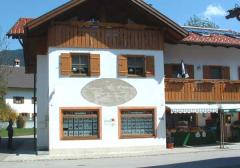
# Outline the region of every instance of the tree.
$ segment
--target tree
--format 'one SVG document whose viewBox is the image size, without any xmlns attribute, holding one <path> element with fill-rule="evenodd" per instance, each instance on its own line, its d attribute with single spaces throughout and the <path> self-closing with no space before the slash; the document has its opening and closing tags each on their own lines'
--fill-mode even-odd
<svg viewBox="0 0 240 168">
<path fill-rule="evenodd" d="M 209 28 L 219 28 L 219 26 L 213 22 L 206 18 L 206 19 L 198 17 L 199 16 L 194 15 L 183 25 L 188 26 L 198 27 Z"/>
<path fill-rule="evenodd" d="M 236 7 L 227 11 L 228 12 L 228 16 L 227 14 L 226 19 L 229 19 L 237 17 L 236 18 L 239 22 L 240 20 L 240 6 L 236 4 L 235 6 Z"/>
<path fill-rule="evenodd" d="M 4 55 L 0 55 L 0 63 L 0 121 L 7 121 L 10 119 L 12 119 L 14 122 L 16 119 L 16 114 L 15 110 L 14 110 L 5 102 L 4 97 L 6 95 L 7 91 L 7 84 L 6 77 L 7 77 L 10 72 L 11 74 L 12 69 L 7 67 L 6 65 L 3 65 L 3 60 L 1 60 L 6 56 Z M 0 51 L 5 50 L 6 50 L 8 45 L 6 37 L 0 34 Z M 1 52 L 1 54 L 4 54 L 4 52 Z"/>
</svg>

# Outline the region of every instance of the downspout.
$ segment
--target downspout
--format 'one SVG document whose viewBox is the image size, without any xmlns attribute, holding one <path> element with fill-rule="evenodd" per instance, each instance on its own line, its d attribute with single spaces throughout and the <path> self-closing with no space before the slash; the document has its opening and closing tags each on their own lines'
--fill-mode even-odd
<svg viewBox="0 0 240 168">
<path fill-rule="evenodd" d="M 34 150 L 37 151 L 37 146 L 36 131 L 36 68 L 35 66 L 34 75 Z"/>
</svg>

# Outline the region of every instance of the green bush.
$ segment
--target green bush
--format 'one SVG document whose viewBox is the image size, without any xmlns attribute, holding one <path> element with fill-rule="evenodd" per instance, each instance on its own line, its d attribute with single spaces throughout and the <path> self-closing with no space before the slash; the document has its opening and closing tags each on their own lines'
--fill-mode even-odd
<svg viewBox="0 0 240 168">
<path fill-rule="evenodd" d="M 23 116 L 19 115 L 17 118 L 17 128 L 24 128 L 26 121 Z"/>
</svg>

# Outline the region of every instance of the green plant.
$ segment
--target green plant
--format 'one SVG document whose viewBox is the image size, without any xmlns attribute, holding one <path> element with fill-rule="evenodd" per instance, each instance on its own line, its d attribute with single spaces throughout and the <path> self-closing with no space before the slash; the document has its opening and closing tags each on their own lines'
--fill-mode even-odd
<svg viewBox="0 0 240 168">
<path fill-rule="evenodd" d="M 26 121 L 23 117 L 24 116 L 19 115 L 17 118 L 17 128 L 24 128 Z"/>
</svg>

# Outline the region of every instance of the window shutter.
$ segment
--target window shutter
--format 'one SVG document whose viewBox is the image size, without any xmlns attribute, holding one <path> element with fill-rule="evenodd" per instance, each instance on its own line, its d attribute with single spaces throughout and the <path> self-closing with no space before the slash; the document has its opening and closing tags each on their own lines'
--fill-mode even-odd
<svg viewBox="0 0 240 168">
<path fill-rule="evenodd" d="M 227 67 L 222 67 L 222 79 L 225 79 L 230 80 L 230 68 L 226 66 Z"/>
<path fill-rule="evenodd" d="M 186 65 L 186 69 L 189 76 L 189 79 L 194 79 L 194 65 Z"/>
<path fill-rule="evenodd" d="M 118 55 L 118 75 L 121 76 L 127 76 L 128 74 L 128 69 L 127 56 L 120 55 L 119 57 Z"/>
<path fill-rule="evenodd" d="M 165 74 L 165 78 L 172 78 L 173 77 L 172 74 L 172 66 L 173 68 L 172 64 L 165 64 L 164 67 Z"/>
<path fill-rule="evenodd" d="M 69 76 L 71 73 L 71 54 L 69 53 L 62 53 L 60 57 L 60 70 L 61 76 Z"/>
<path fill-rule="evenodd" d="M 155 74 L 154 56 L 146 56 L 145 59 L 145 73 L 146 77 L 153 77 Z"/>
<path fill-rule="evenodd" d="M 90 62 L 89 75 L 92 76 L 100 76 L 100 55 L 98 54 L 90 54 Z"/>
<path fill-rule="evenodd" d="M 203 79 L 211 79 L 210 70 L 210 66 L 203 66 Z"/>
</svg>

